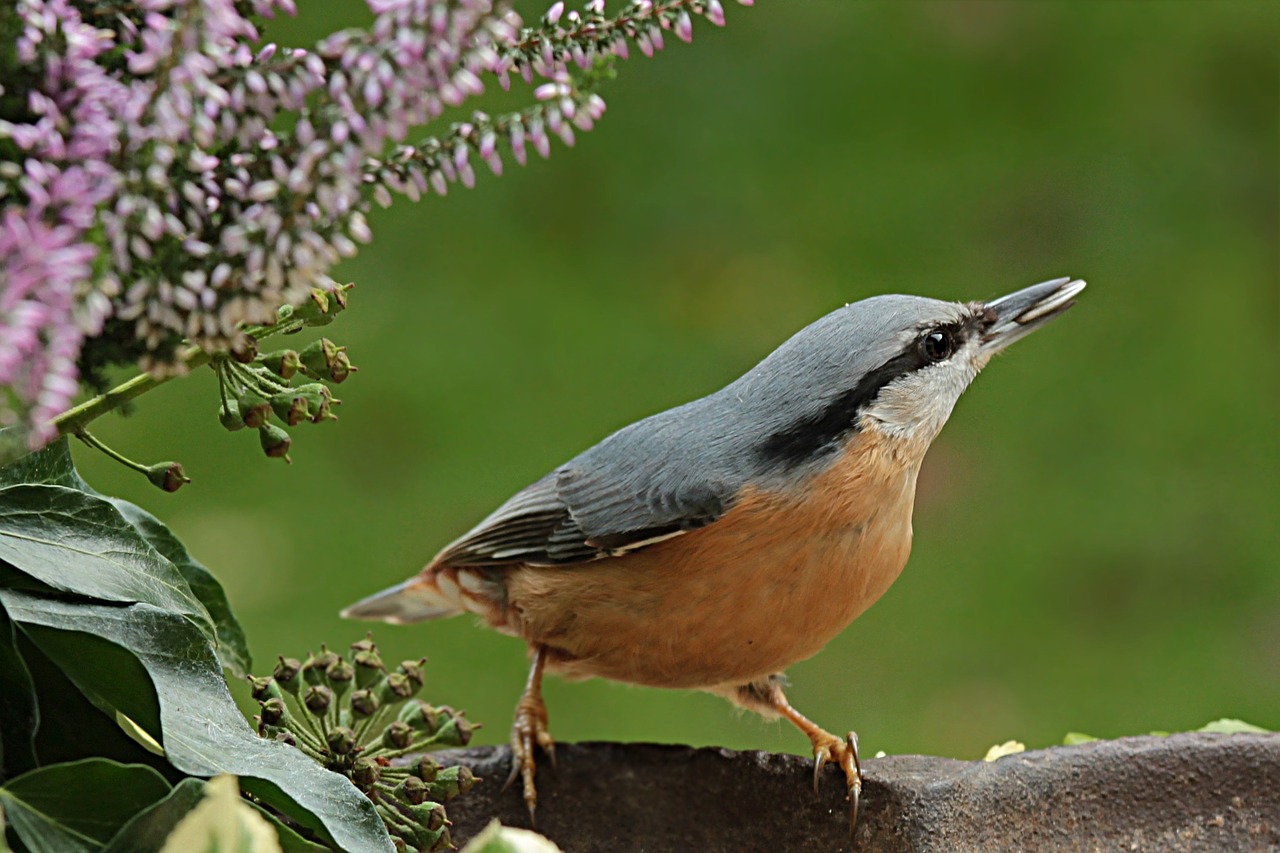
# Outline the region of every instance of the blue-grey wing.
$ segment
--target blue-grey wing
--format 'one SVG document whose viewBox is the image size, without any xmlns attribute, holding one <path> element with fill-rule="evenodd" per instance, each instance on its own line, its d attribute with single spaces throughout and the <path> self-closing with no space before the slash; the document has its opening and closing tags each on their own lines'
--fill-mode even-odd
<svg viewBox="0 0 1280 853">
<path fill-rule="evenodd" d="M 643 476 L 613 467 L 593 468 L 574 460 L 519 492 L 469 532 L 446 548 L 433 561 L 438 565 L 502 565 L 507 564 L 568 565 L 614 556 L 702 527 L 721 517 L 731 507 L 735 491 L 728 484 L 687 477 L 655 477 L 650 470 Z"/>
</svg>

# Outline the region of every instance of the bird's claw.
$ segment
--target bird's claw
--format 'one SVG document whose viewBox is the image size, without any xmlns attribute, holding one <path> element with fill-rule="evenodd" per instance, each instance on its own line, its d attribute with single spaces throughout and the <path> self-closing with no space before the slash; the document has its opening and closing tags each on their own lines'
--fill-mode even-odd
<svg viewBox="0 0 1280 853">
<path fill-rule="evenodd" d="M 555 742 L 548 729 L 548 720 L 546 708 L 539 698 L 525 697 L 517 706 L 511 737 L 512 761 L 511 771 L 503 787 L 504 791 L 511 787 L 518 777 L 522 780 L 523 798 L 530 817 L 531 826 L 534 825 L 537 802 L 535 749 L 540 748 L 548 755 L 553 771 L 556 767 Z"/>
<path fill-rule="evenodd" d="M 814 750 L 814 771 L 813 782 L 815 794 L 819 789 L 820 775 L 823 768 L 830 762 L 836 763 L 844 772 L 847 782 L 847 796 L 850 803 L 850 831 L 851 837 L 856 826 L 862 782 L 862 772 L 858 750 L 858 738 L 856 732 L 849 732 L 844 740 L 824 731 L 812 737 Z"/>
</svg>

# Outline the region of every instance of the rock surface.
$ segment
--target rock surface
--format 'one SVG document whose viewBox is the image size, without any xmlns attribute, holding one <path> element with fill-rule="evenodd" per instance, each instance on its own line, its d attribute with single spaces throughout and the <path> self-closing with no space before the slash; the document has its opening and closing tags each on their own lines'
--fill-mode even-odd
<svg viewBox="0 0 1280 853">
<path fill-rule="evenodd" d="M 1134 737 L 1016 754 L 991 762 L 968 762 L 924 756 L 895 756 L 864 761 L 865 786 L 856 837 L 850 842 L 841 771 L 828 767 L 818 795 L 811 790 L 812 762 L 792 755 L 644 744 L 588 743 L 558 745 L 556 772 L 543 760 L 539 766 L 538 829 L 570 853 L 617 851 L 748 851 L 1157 850 L 1166 851 L 1280 850 L 1280 734 L 1188 734 L 1165 737 Z M 529 826 L 518 786 L 503 793 L 511 752 L 503 746 L 438 753 L 441 762 L 466 764 L 486 781 L 448 806 L 456 843 L 463 844 L 495 817 L 510 826 Z"/>
</svg>

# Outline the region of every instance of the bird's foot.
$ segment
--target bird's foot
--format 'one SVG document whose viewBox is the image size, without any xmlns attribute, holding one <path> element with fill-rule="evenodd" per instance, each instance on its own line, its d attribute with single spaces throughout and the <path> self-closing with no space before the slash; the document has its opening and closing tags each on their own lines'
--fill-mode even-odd
<svg viewBox="0 0 1280 853">
<path fill-rule="evenodd" d="M 510 774 L 502 790 L 509 788 L 518 777 L 522 780 L 523 797 L 533 826 L 537 803 L 535 750 L 540 747 L 550 760 L 553 770 L 556 766 L 555 743 L 548 729 L 548 717 L 546 708 L 539 694 L 531 696 L 526 694 L 517 705 L 510 741 L 512 752 L 512 765 Z"/>
<path fill-rule="evenodd" d="M 843 771 L 847 781 L 847 795 L 850 805 L 850 833 L 851 837 L 856 827 L 860 795 L 862 784 L 862 774 L 858 749 L 858 738 L 856 732 L 851 732 L 843 739 L 820 728 L 808 734 L 814 749 L 814 768 L 813 783 L 815 794 L 819 789 L 820 775 L 823 767 L 830 763 L 836 763 Z"/>
</svg>

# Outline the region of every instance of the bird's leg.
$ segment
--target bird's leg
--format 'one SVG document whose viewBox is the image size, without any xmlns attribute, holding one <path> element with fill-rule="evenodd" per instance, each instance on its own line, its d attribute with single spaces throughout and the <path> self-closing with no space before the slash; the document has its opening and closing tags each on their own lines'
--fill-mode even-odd
<svg viewBox="0 0 1280 853">
<path fill-rule="evenodd" d="M 782 689 L 784 678 L 780 673 L 758 682 L 738 688 L 737 703 L 761 712 L 783 716 L 803 732 L 811 742 L 814 754 L 814 792 L 818 791 L 821 771 L 827 763 L 835 763 L 843 770 L 847 781 L 847 794 L 850 804 L 850 834 L 856 828 L 859 801 L 862 784 L 862 773 L 858 751 L 858 738 L 855 732 L 850 731 L 844 739 L 824 730 L 791 706 Z"/>
<path fill-rule="evenodd" d="M 541 692 L 541 685 L 546 653 L 546 647 L 536 644 L 532 648 L 532 663 L 525 689 L 517 705 L 511 736 L 512 766 L 510 774 L 504 786 L 504 790 L 510 787 L 518 776 L 522 779 L 523 797 L 533 826 L 537 802 L 535 752 L 535 747 L 541 747 L 555 768 L 555 743 L 547 728 L 548 716 Z"/>
</svg>

